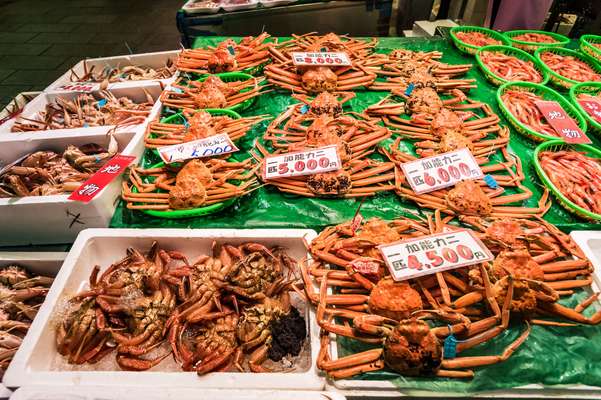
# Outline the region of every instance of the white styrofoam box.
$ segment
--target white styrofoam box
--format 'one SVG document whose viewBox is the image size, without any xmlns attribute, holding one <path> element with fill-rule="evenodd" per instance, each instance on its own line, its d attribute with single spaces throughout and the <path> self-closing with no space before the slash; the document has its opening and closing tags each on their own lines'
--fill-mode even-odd
<svg viewBox="0 0 601 400">
<path fill-rule="evenodd" d="M 13 119 L 0 126 L 0 143 L 12 141 L 22 141 L 37 138 L 74 137 L 88 133 L 99 135 L 103 135 L 115 128 L 115 125 L 98 126 L 81 128 L 59 129 L 45 130 L 29 132 L 10 132 L 15 120 Z M 152 115 L 157 105 L 156 103 L 163 89 L 163 85 L 158 83 L 140 83 L 135 86 L 117 88 L 108 90 L 118 97 L 126 96 L 136 102 L 142 102 L 146 101 L 146 92 L 152 96 L 155 102 L 150 114 Z M 20 116 L 32 119 L 36 119 L 38 112 L 43 111 L 48 103 L 53 102 L 55 98 L 60 97 L 67 99 L 74 99 L 81 93 L 73 92 L 50 93 L 46 92 L 41 94 L 28 104 Z M 150 117 L 150 115 L 144 122 L 138 125 L 132 125 L 120 127 L 117 131 L 142 131 Z M 90 92 L 94 95 L 98 92 Z"/>
<path fill-rule="evenodd" d="M 62 86 L 80 82 L 75 77 L 75 75 L 80 77 L 84 75 L 85 67 L 89 70 L 93 67 L 95 72 L 101 71 L 105 68 L 113 68 L 131 66 L 158 68 L 165 66 L 169 59 L 174 63 L 175 62 L 181 50 L 172 50 L 159 52 L 134 54 L 81 60 L 45 89 L 48 91 L 64 91 Z M 174 76 L 165 79 L 143 80 L 132 80 L 120 82 L 110 83 L 108 89 L 123 87 L 136 86 L 142 83 L 155 82 L 160 81 L 166 84 L 173 82 L 176 72 Z M 74 72 L 73 78 L 76 81 L 71 81 L 72 72 Z"/>
<path fill-rule="evenodd" d="M 345 400 L 344 396 L 338 393 L 314 391 L 257 390 L 213 389 L 197 388 L 193 389 L 181 388 L 162 388 L 158 391 L 151 388 L 111 387 L 109 392 L 106 387 L 83 387 L 79 386 L 59 387 L 44 386 L 40 387 L 25 386 L 16 390 L 10 399 L 15 400 L 135 400 L 139 399 L 150 400 L 279 400 Z"/>
<path fill-rule="evenodd" d="M 81 202 L 68 200 L 69 194 L 45 196 L 34 196 L 18 198 L 0 198 L 0 246 L 13 246 L 17 245 L 71 243 L 80 231 L 87 228 L 102 228 L 107 227 L 111 219 L 121 191 L 121 178 L 116 178 L 97 195 L 93 200 L 86 204 Z M 69 138 L 35 139 L 22 142 L 7 142 L 0 144 L 0 165 L 16 160 L 22 156 L 38 150 L 49 150 L 61 152 L 70 144 L 80 146 L 89 143 L 95 143 L 106 147 L 110 138 L 89 133 Z M 121 154 L 139 157 L 144 149 L 143 132 L 117 132 L 115 136 Z M 131 165 L 136 165 L 136 161 Z"/>
<path fill-rule="evenodd" d="M 420 36 L 426 36 L 430 37 L 434 36 L 437 26 L 446 27 L 452 27 L 459 26 L 454 21 L 447 19 L 443 20 L 428 21 L 424 20 L 420 21 L 415 21 L 413 27 L 413 31 Z"/>
<path fill-rule="evenodd" d="M 40 94 L 43 92 L 21 92 L 12 99 L 0 112 L 0 125 L 4 124 L 7 121 L 3 121 L 9 116 L 18 112 L 24 108 L 24 106 Z"/>
<path fill-rule="evenodd" d="M 569 234 L 575 242 L 582 250 L 586 256 L 591 262 L 596 272 L 601 270 L 601 231 L 574 231 Z"/>
<path fill-rule="evenodd" d="M 208 2 L 205 0 L 188 0 L 182 8 L 187 14 L 212 14 L 220 12 L 221 6 L 212 7 L 208 7 L 200 4 Z M 215 0 L 214 3 L 221 3 L 221 0 Z"/>
<path fill-rule="evenodd" d="M 234 3 L 230 3 L 226 0 L 225 2 L 221 4 L 221 8 L 227 12 L 232 12 L 244 10 L 251 9 L 258 7 L 259 1 L 257 0 L 248 0 L 247 2 L 239 4 Z"/>
<path fill-rule="evenodd" d="M 293 3 L 297 1 L 298 0 L 259 0 L 260 4 L 264 7 L 268 8 L 272 7 L 285 5 Z"/>
<path fill-rule="evenodd" d="M 112 263 L 123 258 L 129 246 L 146 252 L 154 240 L 158 241 L 161 248 L 183 252 L 192 261 L 201 255 L 210 253 L 213 242 L 239 244 L 251 241 L 267 245 L 285 247 L 289 255 L 300 261 L 308 256 L 304 241 L 311 241 L 317 234 L 311 230 L 289 229 L 259 229 L 251 230 L 237 229 L 89 229 L 80 233 L 55 280 L 44 304 L 4 377 L 3 382 L 7 387 L 12 388 L 28 385 L 70 386 L 74 385 L 89 386 L 108 385 L 112 387 L 131 386 L 135 387 L 217 389 L 323 390 L 325 383 L 316 371 L 315 362 L 319 349 L 319 335 L 314 316 L 309 305 L 303 310 L 307 320 L 309 339 L 307 344 L 310 355 L 307 366 L 290 372 L 261 373 L 219 372 L 199 376 L 194 372 L 182 372 L 170 357 L 151 370 L 142 372 L 122 371 L 113 363 L 115 354 L 107 355 L 110 365 L 103 364 L 105 360 L 92 366 L 69 366 L 56 351 L 55 336 L 55 324 L 64 304 L 69 298 L 85 288 L 94 265 L 99 265 L 102 271 Z"/>
</svg>

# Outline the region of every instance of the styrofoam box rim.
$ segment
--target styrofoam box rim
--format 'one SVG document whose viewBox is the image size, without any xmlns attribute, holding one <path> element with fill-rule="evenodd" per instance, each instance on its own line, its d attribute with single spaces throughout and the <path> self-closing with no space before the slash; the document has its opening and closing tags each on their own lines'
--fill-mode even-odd
<svg viewBox="0 0 601 400">
<path fill-rule="evenodd" d="M 470 396 L 481 398 L 580 398 L 601 398 L 601 388 L 583 385 L 559 385 L 550 387 L 538 384 L 532 384 L 510 389 L 470 394 Z M 334 388 L 345 394 L 360 397 L 398 397 L 403 396 L 422 397 L 441 397 L 458 396 L 452 393 L 421 391 L 405 389 L 400 389 L 388 381 L 375 381 L 346 379 L 334 380 L 327 378 L 326 387 Z M 590 288 L 595 292 L 601 292 L 601 260 L 597 260 L 589 246 L 585 242 L 591 238 L 601 239 L 601 231 L 575 231 L 570 234 L 594 265 L 593 280 Z M 331 346 L 330 350 L 333 358 L 336 358 L 338 354 L 335 335 L 332 335 Z M 601 304 L 598 300 L 597 307 Z"/>
<path fill-rule="evenodd" d="M 304 229 L 106 229 L 87 229 L 80 232 L 64 262 L 35 320 L 14 359 L 4 376 L 3 383 L 11 388 L 29 385 L 69 386 L 73 385 L 92 386 L 104 385 L 129 386 L 139 386 L 151 385 L 155 387 L 173 386 L 177 387 L 230 388 L 235 381 L 235 388 L 298 390 L 323 390 L 326 381 L 316 371 L 315 362 L 319 349 L 319 331 L 311 306 L 306 307 L 310 331 L 311 363 L 309 368 L 306 372 L 268 373 L 261 374 L 245 373 L 214 373 L 200 377 L 194 372 L 158 372 L 102 371 L 50 371 L 34 372 L 28 366 L 29 359 L 33 356 L 33 350 L 44 333 L 44 327 L 48 325 L 55 305 L 62 297 L 63 290 L 79 259 L 88 245 L 99 246 L 103 238 L 122 238 L 125 247 L 127 240 L 156 240 L 160 243 L 179 238 L 184 239 L 225 240 L 229 239 L 266 241 L 276 242 L 280 239 L 296 239 L 310 242 L 316 235 L 316 231 Z M 124 248 L 115 249 L 115 261 L 122 257 Z M 302 241 L 303 253 L 307 252 Z"/>
<path fill-rule="evenodd" d="M 5 107 L 0 110 L 0 120 L 4 118 L 9 115 L 9 106 L 22 106 L 32 101 L 36 97 L 42 93 L 41 91 L 31 91 L 29 92 L 20 92 L 9 101 Z M 26 100 L 25 97 L 26 96 L 32 97 L 30 100 Z M 4 121 L 7 122 L 9 121 Z"/>
</svg>

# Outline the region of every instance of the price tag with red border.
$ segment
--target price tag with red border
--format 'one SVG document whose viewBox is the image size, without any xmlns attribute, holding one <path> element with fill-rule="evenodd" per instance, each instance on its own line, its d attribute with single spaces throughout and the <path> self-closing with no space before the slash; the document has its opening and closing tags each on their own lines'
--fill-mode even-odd
<svg viewBox="0 0 601 400">
<path fill-rule="evenodd" d="M 179 144 L 160 147 L 157 149 L 162 160 L 166 163 L 172 163 L 182 161 L 189 159 L 211 157 L 235 152 L 239 150 L 233 143 L 228 135 L 224 133 L 192 141 Z"/>
<path fill-rule="evenodd" d="M 68 199 L 87 203 L 92 200 L 95 196 L 103 190 L 107 185 L 124 172 L 127 167 L 134 161 L 136 157 L 117 154 L 110 160 L 68 197 Z"/>
<path fill-rule="evenodd" d="M 57 87 L 53 90 L 59 91 L 76 92 L 87 92 L 98 91 L 100 87 L 99 84 L 84 82 L 76 82 L 74 83 L 64 84 Z"/>
<path fill-rule="evenodd" d="M 458 182 L 464 180 L 478 179 L 483 177 L 483 173 L 475 158 L 467 148 L 462 149 L 404 163 L 401 167 L 408 183 L 416 194 L 426 193 L 454 185 Z"/>
<path fill-rule="evenodd" d="M 590 99 L 584 99 L 582 100 L 578 100 L 579 103 L 584 109 L 593 119 L 599 123 L 601 123 L 601 101 Z"/>
<path fill-rule="evenodd" d="M 563 138 L 564 138 L 566 143 L 592 143 L 586 135 L 579 127 L 576 123 L 565 111 L 557 101 L 535 101 L 535 104 L 552 128 Z"/>
<path fill-rule="evenodd" d="M 293 65 L 318 66 L 351 66 L 352 62 L 346 53 L 340 52 L 292 52 Z"/>
<path fill-rule="evenodd" d="M 448 270 L 493 260 L 493 256 L 480 240 L 469 229 L 461 229 L 453 231 L 430 235 L 379 246 L 379 249 L 383 256 L 394 280 L 401 281 Z"/>
<path fill-rule="evenodd" d="M 351 261 L 350 265 L 353 270 L 367 277 L 368 279 L 379 280 L 380 274 L 380 269 L 381 261 L 373 258 L 367 257 L 360 257 Z"/>
<path fill-rule="evenodd" d="M 310 150 L 283 154 L 266 157 L 263 166 L 262 177 L 267 180 L 279 178 L 308 175 L 338 170 L 341 166 L 341 162 L 338 153 L 336 144 Z"/>
</svg>

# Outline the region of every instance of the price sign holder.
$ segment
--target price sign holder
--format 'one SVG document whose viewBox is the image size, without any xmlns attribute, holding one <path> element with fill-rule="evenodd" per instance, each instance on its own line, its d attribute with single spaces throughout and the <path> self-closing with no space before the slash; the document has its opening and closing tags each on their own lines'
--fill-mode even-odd
<svg viewBox="0 0 601 400">
<path fill-rule="evenodd" d="M 122 174 L 129 165 L 134 161 L 136 157 L 117 154 L 93 175 L 87 180 L 67 198 L 70 200 L 79 201 L 87 204 L 90 201 L 98 194 L 111 182 L 117 177 Z"/>
<path fill-rule="evenodd" d="M 591 117 L 597 122 L 601 124 L 601 101 L 591 99 L 581 100 L 579 98 L 578 102 Z"/>
<path fill-rule="evenodd" d="M 584 144 L 589 143 L 593 143 L 579 127 L 576 123 L 565 111 L 557 101 L 535 101 L 535 105 L 542 113 L 546 120 L 557 133 L 564 139 L 566 143 Z"/>
<path fill-rule="evenodd" d="M 171 163 L 183 161 L 189 159 L 211 157 L 236 152 L 239 150 L 233 143 L 228 135 L 224 133 L 205 138 L 179 144 L 160 147 L 157 149 L 162 160 L 166 163 Z"/>
<path fill-rule="evenodd" d="M 483 172 L 471 152 L 466 147 L 462 149 L 412 161 L 401 164 L 402 169 L 408 183 L 416 194 L 422 194 L 455 185 L 458 181 L 484 178 Z"/>
<path fill-rule="evenodd" d="M 75 83 L 64 84 L 57 87 L 53 90 L 59 91 L 76 92 L 84 92 L 86 93 L 100 90 L 100 85 L 96 83 L 84 82 L 73 82 Z"/>
<path fill-rule="evenodd" d="M 394 280 L 401 281 L 431 274 L 493 260 L 493 255 L 475 235 L 469 229 L 460 229 L 416 238 L 378 246 L 383 256 L 385 261 Z"/>
<path fill-rule="evenodd" d="M 342 52 L 292 52 L 292 60 L 294 65 L 301 66 L 351 66 L 352 62 L 346 53 Z"/>
<path fill-rule="evenodd" d="M 309 175 L 333 171 L 340 169 L 342 165 L 338 153 L 336 145 L 331 145 L 310 150 L 288 153 L 266 157 L 263 164 L 262 173 L 263 180 Z"/>
</svg>

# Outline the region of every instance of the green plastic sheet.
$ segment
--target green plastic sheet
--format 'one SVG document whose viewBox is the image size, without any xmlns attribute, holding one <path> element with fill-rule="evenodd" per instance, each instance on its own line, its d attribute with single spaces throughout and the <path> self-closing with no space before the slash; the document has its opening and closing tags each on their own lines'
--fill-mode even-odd
<svg viewBox="0 0 601 400">
<path fill-rule="evenodd" d="M 601 326 L 554 327 L 534 326 L 529 338 L 509 360 L 499 364 L 476 369 L 476 377 L 472 380 L 432 378 L 409 378 L 385 371 L 364 374 L 354 379 L 389 380 L 400 388 L 408 390 L 444 392 L 462 394 L 513 387 L 535 383 L 548 385 L 569 384 L 601 385 Z M 281 193 L 272 187 L 262 187 L 218 214 L 198 218 L 171 220 L 153 218 L 140 212 L 128 210 L 121 201 L 110 224 L 114 228 L 309 228 L 319 231 L 329 225 L 341 223 L 352 218 L 359 204 L 358 199 L 310 199 Z M 441 38 L 418 39 L 402 38 L 381 38 L 377 52 L 386 52 L 398 48 L 427 51 L 436 50 L 444 53 L 443 61 L 452 64 L 474 63 L 473 59 L 460 53 L 448 40 Z M 387 219 L 426 212 L 419 209 L 414 203 L 403 201 L 393 193 L 382 193 L 365 201 L 360 211 L 367 218 L 375 216 Z M 523 206 L 535 206 L 543 190 L 532 164 L 532 154 L 537 144 L 529 139 L 521 136 L 511 128 L 510 151 L 521 158 L 527 179 L 525 183 L 535 194 Z M 242 113 L 243 116 L 269 114 L 275 117 L 289 105 L 297 102 L 285 92 L 271 92 L 258 98 L 254 105 Z M 498 355 L 526 327 L 522 321 L 512 321 L 510 328 L 498 337 L 460 355 Z M 601 229 L 601 224 L 592 224 L 567 212 L 554 200 L 551 208 L 544 218 L 567 232 L 584 229 Z M 468 93 L 471 98 L 488 103 L 507 125 L 496 103 L 496 87 L 488 83 L 475 65 L 466 77 L 477 79 L 478 88 Z M 349 102 L 354 111 L 359 111 L 387 96 L 385 92 L 357 91 L 357 96 Z M 242 153 L 235 154 L 237 158 L 245 158 L 257 138 L 261 137 L 268 122 L 264 122 L 257 126 L 239 144 Z M 354 353 L 365 349 L 343 339 L 338 347 L 341 355 Z M 225 38 L 219 37 L 196 39 L 195 47 L 215 45 Z M 573 307 L 587 294 L 583 291 L 561 302 Z M 595 145 L 599 146 L 600 140 L 589 133 Z"/>
</svg>

